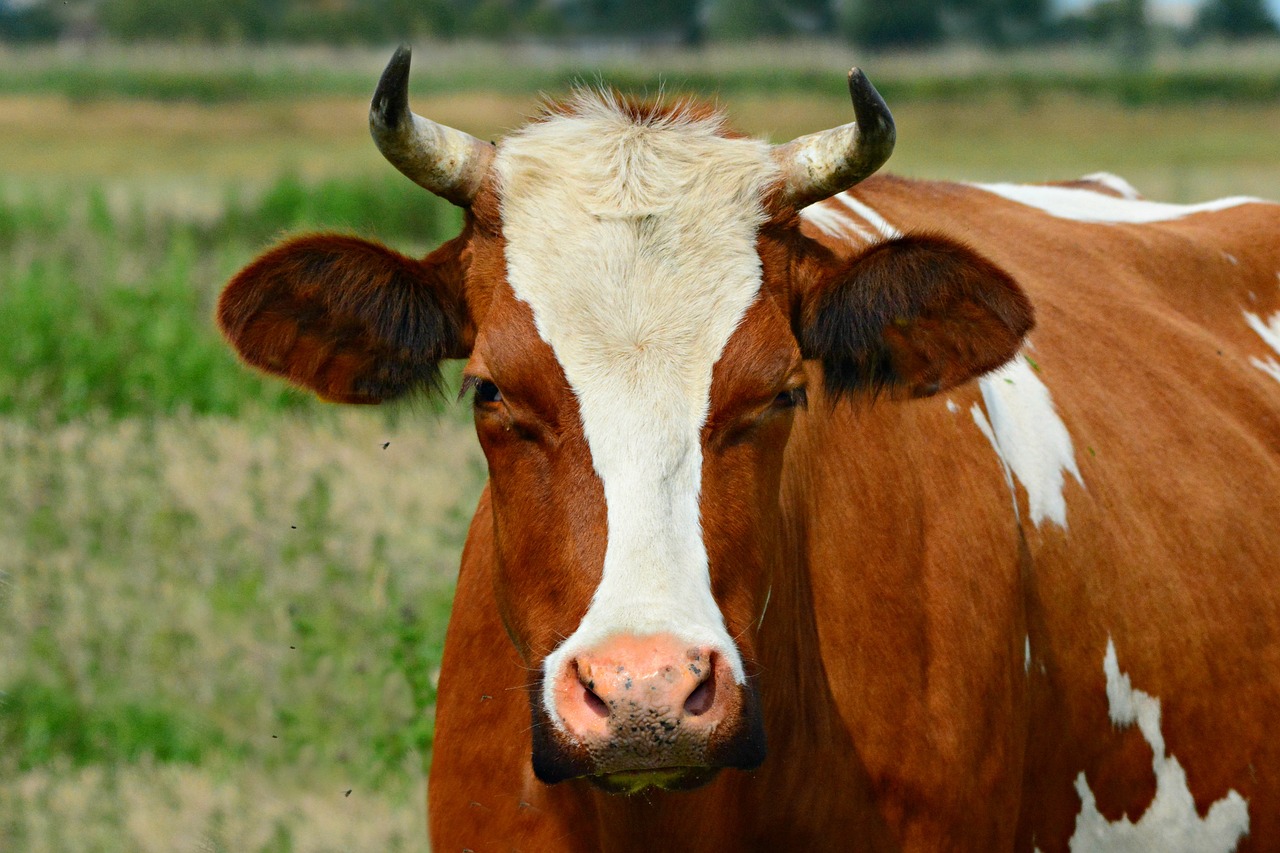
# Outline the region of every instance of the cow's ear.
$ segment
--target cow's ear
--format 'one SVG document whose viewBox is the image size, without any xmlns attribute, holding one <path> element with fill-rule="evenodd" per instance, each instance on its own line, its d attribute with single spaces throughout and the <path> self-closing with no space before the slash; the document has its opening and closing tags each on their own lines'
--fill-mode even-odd
<svg viewBox="0 0 1280 853">
<path fill-rule="evenodd" d="M 448 244 L 424 260 L 415 260 L 368 241 L 339 235 L 311 235 L 288 241 L 263 254 L 232 279 L 220 296 L 216 321 L 245 362 L 311 390 L 326 400 L 347 403 L 378 403 L 420 388 L 433 389 L 439 384 L 441 359 L 466 357 L 464 331 L 466 316 L 458 251 Z"/>
<path fill-rule="evenodd" d="M 967 247 L 941 236 L 910 235 L 878 244 L 831 272 L 812 294 L 801 312 L 800 340 L 803 357 L 822 361 L 825 389 L 832 399 L 860 392 L 928 396 L 953 387 L 1004 364 L 1016 354 L 1034 321 L 1030 301 L 1007 273 Z"/>
</svg>

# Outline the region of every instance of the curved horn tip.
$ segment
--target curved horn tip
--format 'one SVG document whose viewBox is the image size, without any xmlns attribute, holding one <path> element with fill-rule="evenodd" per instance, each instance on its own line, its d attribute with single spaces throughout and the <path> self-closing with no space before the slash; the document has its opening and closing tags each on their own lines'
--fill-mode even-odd
<svg viewBox="0 0 1280 853">
<path fill-rule="evenodd" d="M 396 128 L 401 119 L 409 114 L 408 99 L 408 82 L 411 63 L 411 47 L 407 44 L 401 44 L 393 54 L 380 78 L 371 103 L 370 112 L 371 121 L 375 121 L 387 128 Z"/>
<path fill-rule="evenodd" d="M 865 132 L 873 131 L 878 128 L 891 134 L 894 133 L 894 122 L 890 111 L 883 98 L 861 69 L 855 66 L 848 72 L 848 85 L 852 104 L 859 127 Z"/>
</svg>

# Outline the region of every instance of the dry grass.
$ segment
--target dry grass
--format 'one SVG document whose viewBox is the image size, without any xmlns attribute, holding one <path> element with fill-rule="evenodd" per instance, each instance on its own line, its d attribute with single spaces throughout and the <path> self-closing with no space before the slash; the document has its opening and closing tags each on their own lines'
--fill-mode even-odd
<svg viewBox="0 0 1280 853">
<path fill-rule="evenodd" d="M 889 169 L 906 175 L 952 179 L 1051 180 L 1107 169 L 1124 175 L 1153 198 L 1184 201 L 1242 192 L 1280 199 L 1280 146 L 1273 128 L 1280 126 L 1280 104 L 1175 105 L 1128 108 L 1112 103 L 1055 95 L 1024 102 L 995 97 L 984 103 L 911 102 L 896 108 L 900 142 Z M 12 184 L 65 183 L 89 179 L 127 185 L 161 199 L 183 194 L 191 207 L 211 206 L 224 196 L 227 184 L 261 186 L 287 169 L 309 178 L 383 175 L 388 168 L 369 140 L 366 129 L 367 100 L 359 97 L 209 106 L 110 100 L 76 105 L 53 96 L 8 97 L 0 102 L 0 159 Z M 839 74 L 833 74 L 831 91 L 811 96 L 726 96 L 722 102 L 737 127 L 779 140 L 850 120 Z M 536 107 L 531 97 L 486 94 L 459 94 L 415 100 L 417 111 L 490 139 L 517 125 Z"/>
<path fill-rule="evenodd" d="M 340 779 L 282 778 L 234 767 L 166 766 L 145 764 L 125 767 L 57 767 L 28 772 L 0 787 L 0 835 L 7 840 L 5 849 L 27 853 L 272 853 L 296 850 L 312 853 L 388 853 L 427 850 L 422 789 L 411 796 L 391 797 L 348 787 Z"/>
<path fill-rule="evenodd" d="M 45 428 L 0 420 L 0 683 L 9 692 L 0 702 L 0 836 L 25 839 L 23 850 L 386 850 L 421 836 L 422 751 L 429 748 L 434 676 L 458 551 L 483 475 L 473 435 L 458 419 L 388 418 L 366 411 L 343 411 L 310 423 L 288 418 L 128 420 Z"/>
</svg>

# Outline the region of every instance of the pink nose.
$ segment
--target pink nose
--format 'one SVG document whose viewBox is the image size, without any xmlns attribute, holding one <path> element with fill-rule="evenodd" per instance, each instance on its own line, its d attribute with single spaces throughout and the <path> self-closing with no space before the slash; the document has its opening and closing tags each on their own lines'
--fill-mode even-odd
<svg viewBox="0 0 1280 853">
<path fill-rule="evenodd" d="M 666 735 L 708 736 L 726 713 L 732 678 L 725 660 L 708 647 L 692 647 L 668 634 L 641 637 L 618 635 L 572 659 L 558 675 L 554 692 L 557 712 L 572 735 L 585 742 L 608 741 L 629 727 L 633 732 L 638 724 Z"/>
</svg>

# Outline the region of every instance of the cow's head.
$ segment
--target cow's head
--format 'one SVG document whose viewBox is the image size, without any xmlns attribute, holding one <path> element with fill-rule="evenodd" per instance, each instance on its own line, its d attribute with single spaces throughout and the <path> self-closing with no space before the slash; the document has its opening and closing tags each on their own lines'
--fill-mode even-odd
<svg viewBox="0 0 1280 853">
<path fill-rule="evenodd" d="M 938 237 L 910 236 L 880 244 L 844 262 L 799 233 L 797 211 L 860 181 L 887 159 L 894 140 L 893 122 L 879 95 L 856 70 L 849 78 L 857 122 L 776 147 L 726 132 L 717 116 L 693 106 L 653 107 L 595 94 L 582 94 L 494 146 L 411 114 L 407 104 L 408 50 L 401 48 L 385 72 L 373 101 L 370 127 L 384 155 L 414 181 L 468 210 L 463 233 L 420 262 L 355 238 L 321 235 L 292 240 L 264 254 L 229 283 L 219 306 L 219 323 L 246 361 L 340 402 L 379 402 L 436 382 L 441 359 L 466 357 L 477 431 L 489 464 L 495 589 L 508 634 L 537 677 L 531 692 L 534 770 L 546 782 L 587 775 L 606 788 L 689 787 L 724 767 L 752 768 L 764 759 L 765 745 L 754 670 L 759 626 L 781 564 L 783 530 L 778 498 L 784 448 L 811 377 L 826 400 L 887 390 L 920 397 L 954 386 L 1011 358 L 1030 325 L 1030 307 L 1009 277 L 968 249 Z"/>
</svg>

